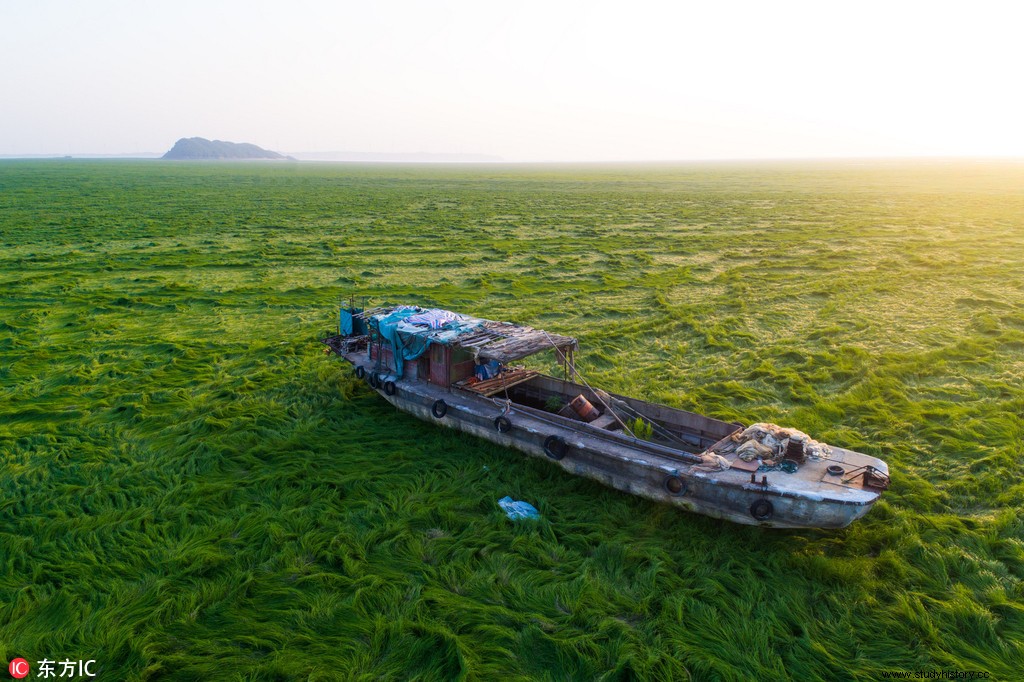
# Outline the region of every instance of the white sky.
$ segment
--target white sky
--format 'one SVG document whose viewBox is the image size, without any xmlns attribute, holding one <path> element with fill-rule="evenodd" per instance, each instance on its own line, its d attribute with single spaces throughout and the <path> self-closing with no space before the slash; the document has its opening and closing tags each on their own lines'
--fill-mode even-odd
<svg viewBox="0 0 1024 682">
<path fill-rule="evenodd" d="M 0 154 L 164 152 L 179 138 L 193 136 L 252 143 L 279 151 L 443 152 L 493 154 L 509 160 L 650 160 L 856 156 L 1024 156 L 1024 2 L 815 1 L 588 2 L 301 1 L 0 0 Z"/>
</svg>

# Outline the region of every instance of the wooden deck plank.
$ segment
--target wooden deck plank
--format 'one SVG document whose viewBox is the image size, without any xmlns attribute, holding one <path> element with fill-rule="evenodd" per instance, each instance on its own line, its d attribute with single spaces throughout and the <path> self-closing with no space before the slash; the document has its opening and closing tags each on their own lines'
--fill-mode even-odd
<svg viewBox="0 0 1024 682">
<path fill-rule="evenodd" d="M 470 385 L 465 385 L 464 388 L 471 390 L 487 397 L 490 397 L 502 392 L 506 389 L 511 387 L 528 381 L 538 375 L 538 372 L 531 370 L 514 370 L 504 373 L 497 377 Z"/>
<path fill-rule="evenodd" d="M 590 425 L 599 428 L 610 430 L 614 426 L 618 424 L 618 421 L 614 415 L 610 413 L 605 413 L 590 423 Z"/>
</svg>

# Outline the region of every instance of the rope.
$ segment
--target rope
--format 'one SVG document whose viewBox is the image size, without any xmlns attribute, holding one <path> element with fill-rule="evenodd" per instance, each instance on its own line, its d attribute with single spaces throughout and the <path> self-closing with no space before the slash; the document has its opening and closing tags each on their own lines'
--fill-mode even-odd
<svg viewBox="0 0 1024 682">
<path fill-rule="evenodd" d="M 608 396 L 608 400 L 617 404 L 620 409 L 632 414 L 635 419 L 639 419 L 650 425 L 653 431 L 657 433 L 670 442 L 673 441 L 685 445 L 691 445 L 691 444 L 675 435 L 645 415 L 623 401 L 616 400 Z M 599 395 L 609 395 L 604 391 L 599 389 L 595 392 Z"/>
<path fill-rule="evenodd" d="M 586 388 L 588 388 L 592 393 L 605 408 L 622 426 L 633 439 L 638 440 L 633 431 L 614 411 L 603 399 L 596 390 L 592 388 L 574 364 L 574 372 Z M 564 353 L 560 351 L 557 345 L 545 330 L 541 330 L 556 352 L 561 352 L 564 362 L 568 364 L 568 359 Z"/>
<path fill-rule="evenodd" d="M 689 443 L 674 435 L 649 418 L 622 401 L 615 401 L 621 404 L 622 409 L 629 412 L 636 418 L 648 423 L 652 429 L 668 441 L 688 445 Z M 605 400 L 606 392 L 602 390 L 592 388 L 575 365 L 573 369 L 584 385 L 596 396 L 598 400 L 616 419 L 632 437 L 637 438 L 634 433 L 623 420 L 619 418 L 615 411 Z M 558 347 L 545 330 L 541 330 L 557 352 Z M 609 403 L 613 400 L 608 396 Z"/>
<path fill-rule="evenodd" d="M 528 414 L 529 418 L 534 419 L 561 428 L 565 428 L 565 425 L 542 416 L 538 414 Z M 506 410 L 501 414 L 506 417 L 511 411 L 511 401 L 492 397 L 491 399 L 498 407 L 505 406 Z"/>
</svg>

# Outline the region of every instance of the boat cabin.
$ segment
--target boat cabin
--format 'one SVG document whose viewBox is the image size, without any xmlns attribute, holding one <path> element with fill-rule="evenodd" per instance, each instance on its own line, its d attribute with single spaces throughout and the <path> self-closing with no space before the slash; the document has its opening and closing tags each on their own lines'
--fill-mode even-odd
<svg viewBox="0 0 1024 682">
<path fill-rule="evenodd" d="M 478 376 L 481 381 L 494 378 L 510 370 L 511 363 L 544 351 L 553 350 L 568 376 L 575 376 L 574 354 L 578 345 L 575 338 L 550 333 L 527 326 L 478 318 L 439 309 L 426 309 L 415 306 L 393 306 L 362 310 L 351 308 L 341 310 L 339 327 L 342 335 L 365 336 L 367 350 L 377 372 L 400 379 L 425 381 L 443 387 L 452 387 Z"/>
</svg>

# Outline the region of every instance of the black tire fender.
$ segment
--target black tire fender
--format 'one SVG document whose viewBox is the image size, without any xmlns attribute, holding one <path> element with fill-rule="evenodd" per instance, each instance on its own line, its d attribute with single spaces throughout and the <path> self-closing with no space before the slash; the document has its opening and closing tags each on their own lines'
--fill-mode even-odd
<svg viewBox="0 0 1024 682">
<path fill-rule="evenodd" d="M 354 372 L 355 377 L 360 380 L 364 378 L 365 374 L 365 369 L 361 365 L 355 367 Z"/>
<path fill-rule="evenodd" d="M 675 496 L 682 496 L 686 494 L 688 490 L 687 482 L 682 478 L 676 475 L 671 475 L 666 478 L 664 484 L 665 489 L 671 494 Z"/>
<path fill-rule="evenodd" d="M 375 372 L 371 372 L 369 376 L 369 383 L 371 387 L 375 389 L 379 389 L 381 385 L 381 382 L 379 374 Z"/>
<path fill-rule="evenodd" d="M 496 417 L 494 423 L 496 430 L 501 433 L 505 433 L 509 432 L 512 428 L 512 424 L 509 418 L 503 415 Z"/>
<path fill-rule="evenodd" d="M 544 443 L 544 449 L 545 453 L 548 457 L 557 461 L 563 459 L 566 455 L 568 451 L 568 446 L 564 439 L 556 435 L 552 435 L 547 437 Z"/>
<path fill-rule="evenodd" d="M 389 396 L 394 396 L 397 392 L 397 387 L 394 381 L 389 380 L 383 383 L 384 392 Z"/>
<path fill-rule="evenodd" d="M 440 419 L 444 417 L 447 413 L 448 407 L 447 403 L 441 399 L 437 399 L 433 404 L 431 408 L 431 412 L 434 417 Z"/>
<path fill-rule="evenodd" d="M 758 521 L 766 521 L 771 519 L 774 511 L 772 503 L 768 500 L 764 498 L 754 501 L 750 507 L 750 513 L 753 518 Z"/>
</svg>

